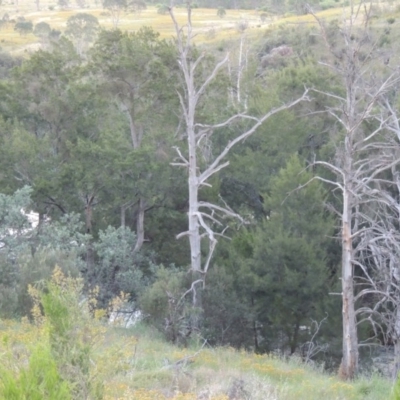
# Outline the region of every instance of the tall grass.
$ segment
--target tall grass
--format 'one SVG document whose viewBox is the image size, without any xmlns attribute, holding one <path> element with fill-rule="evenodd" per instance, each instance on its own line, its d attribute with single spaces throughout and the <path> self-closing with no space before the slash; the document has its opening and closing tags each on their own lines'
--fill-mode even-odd
<svg viewBox="0 0 400 400">
<path fill-rule="evenodd" d="M 130 329 L 114 327 L 103 327 L 95 320 L 90 320 L 86 328 L 97 334 L 92 339 L 91 353 L 86 360 L 79 357 L 71 365 L 89 365 L 90 373 L 78 368 L 89 384 L 83 387 L 90 388 L 96 379 L 102 382 L 102 391 L 82 397 L 76 397 L 71 389 L 75 384 L 82 388 L 82 379 L 74 375 L 74 369 L 65 376 L 65 368 L 71 358 L 59 353 L 55 360 L 51 355 L 50 334 L 49 330 L 26 322 L 0 321 L 0 361 L 3 379 L 0 378 L 0 399 L 9 400 L 25 398 L 19 394 L 13 397 L 6 391 L 17 388 L 25 387 L 28 380 L 31 388 L 48 387 L 46 394 L 37 399 L 63 399 L 62 394 L 68 387 L 72 396 L 64 399 L 101 398 L 111 400 L 133 399 L 138 400 L 193 400 L 199 398 L 221 400 L 232 398 L 252 400 L 321 400 L 386 400 L 391 398 L 391 382 L 375 375 L 358 379 L 352 382 L 343 382 L 336 377 L 302 364 L 298 359 L 284 361 L 277 357 L 250 353 L 229 348 L 212 348 L 200 341 L 185 348 L 180 348 L 165 342 L 155 330 L 142 324 Z M 76 344 L 71 347 L 75 356 L 82 354 Z M 7 381 L 14 381 L 12 385 L 7 385 Z"/>
</svg>

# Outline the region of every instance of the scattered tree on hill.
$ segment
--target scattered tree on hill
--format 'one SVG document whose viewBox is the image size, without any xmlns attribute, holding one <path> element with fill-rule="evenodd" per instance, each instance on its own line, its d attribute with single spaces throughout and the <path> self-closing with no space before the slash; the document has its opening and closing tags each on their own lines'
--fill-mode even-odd
<svg viewBox="0 0 400 400">
<path fill-rule="evenodd" d="M 221 7 L 219 8 L 218 8 L 217 12 L 217 16 L 221 18 L 224 18 L 226 16 L 226 12 L 225 8 Z"/>
<path fill-rule="evenodd" d="M 113 26 L 116 29 L 118 25 L 120 20 L 121 14 L 127 10 L 128 5 L 127 0 L 103 0 L 103 8 L 108 10 L 110 12 Z"/>
<path fill-rule="evenodd" d="M 39 38 L 42 43 L 46 42 L 49 38 L 49 36 L 51 32 L 51 28 L 49 24 L 45 22 L 41 22 L 37 24 L 36 24 L 33 30 L 33 34 Z"/>
<path fill-rule="evenodd" d="M 70 5 L 70 0 L 58 0 L 58 5 L 59 5 L 61 9 L 67 9 Z"/>
<path fill-rule="evenodd" d="M 32 32 L 33 30 L 33 23 L 30 21 L 19 21 L 15 23 L 14 30 L 18 32 L 19 32 L 19 34 L 24 36 Z"/>
<path fill-rule="evenodd" d="M 93 42 L 100 28 L 97 18 L 90 14 L 86 13 L 79 13 L 67 19 L 67 27 L 65 32 L 66 36 L 72 38 L 76 46 L 78 54 L 82 56 L 83 52 L 88 45 Z"/>
<path fill-rule="evenodd" d="M 86 0 L 76 0 L 76 2 L 79 8 L 83 9 L 87 7 L 87 5 Z"/>
<path fill-rule="evenodd" d="M 169 9 L 167 5 L 163 4 L 157 6 L 157 13 L 163 15 L 167 14 Z"/>
<path fill-rule="evenodd" d="M 133 12 L 139 14 L 144 10 L 146 10 L 147 6 L 144 0 L 131 0 L 128 4 L 128 8 Z"/>
</svg>

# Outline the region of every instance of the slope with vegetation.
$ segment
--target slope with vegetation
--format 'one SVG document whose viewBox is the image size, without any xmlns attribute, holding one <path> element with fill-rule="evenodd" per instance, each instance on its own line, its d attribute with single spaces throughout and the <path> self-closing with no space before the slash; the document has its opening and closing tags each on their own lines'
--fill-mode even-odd
<svg viewBox="0 0 400 400">
<path fill-rule="evenodd" d="M 48 390 L 48 398 L 156 398 L 233 397 L 244 398 L 308 398 L 326 396 L 333 399 L 389 398 L 392 389 L 386 378 L 400 371 L 400 293 L 398 289 L 399 153 L 399 30 L 397 26 L 400 10 L 394 2 L 350 2 L 351 7 L 324 9 L 320 1 L 305 9 L 303 2 L 285 1 L 285 9 L 274 9 L 278 2 L 270 2 L 269 20 L 261 21 L 260 10 L 236 11 L 226 4 L 226 13 L 200 8 L 174 8 L 168 16 L 150 6 L 128 15 L 146 26 L 126 28 L 124 20 L 132 6 L 123 4 L 121 15 L 90 7 L 80 14 L 71 9 L 43 11 L 63 15 L 57 24 L 39 20 L 42 11 L 36 11 L 32 35 L 23 19 L 7 22 L 4 34 L 14 52 L 0 52 L 0 312 L 4 367 L 1 390 L 19 400 L 24 390 Z M 105 328 L 102 324 L 115 308 L 122 312 L 142 311 L 148 326 L 129 331 Z M 39 49 L 20 58 L 9 34 L 19 22 L 18 37 L 37 41 Z M 319 367 L 351 380 L 361 373 L 371 377 L 346 383 L 317 372 Z M 222 21 L 209 32 L 203 32 L 204 19 Z M 386 367 L 374 362 L 384 351 L 391 354 Z M 26 214 L 29 210 L 38 214 L 38 225 L 32 228 Z M 56 280 L 48 282 L 57 264 Z M 71 283 L 75 290 L 63 291 Z"/>
<path fill-rule="evenodd" d="M 178 400 L 210 399 L 217 400 L 240 399 L 308 399 L 318 399 L 322 396 L 327 399 L 388 399 L 390 395 L 390 383 L 374 375 L 348 384 L 305 365 L 295 358 L 287 362 L 274 355 L 259 355 L 227 348 L 210 348 L 206 342 L 192 342 L 187 348 L 180 348 L 165 342 L 155 330 L 141 323 L 130 330 L 114 327 L 105 327 L 99 323 L 100 310 L 94 311 L 93 297 L 83 304 L 80 297 L 81 282 L 64 276 L 57 266 L 51 280 L 39 290 L 30 287 L 30 294 L 34 297 L 33 322 L 24 321 L 19 323 L 3 320 L 0 325 L 1 353 L 0 398 L 10 400 L 26 398 L 35 399 L 126 399 L 149 400 L 171 399 Z"/>
</svg>

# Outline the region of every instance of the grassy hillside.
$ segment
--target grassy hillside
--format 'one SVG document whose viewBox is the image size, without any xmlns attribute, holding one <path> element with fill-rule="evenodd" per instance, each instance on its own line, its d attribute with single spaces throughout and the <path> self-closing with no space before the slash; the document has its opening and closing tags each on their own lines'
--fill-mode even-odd
<svg viewBox="0 0 400 400">
<path fill-rule="evenodd" d="M 96 343 L 94 356 L 92 362 L 96 374 L 105 385 L 106 399 L 161 400 L 165 399 L 184 400 L 206 399 L 223 400 L 233 399 L 270 400 L 350 400 L 386 400 L 390 398 L 391 386 L 390 382 L 376 376 L 364 377 L 354 382 L 346 383 L 333 376 L 328 375 L 314 368 L 308 367 L 295 359 L 286 362 L 274 356 L 253 354 L 228 348 L 211 348 L 203 343 L 194 344 L 184 349 L 167 343 L 153 330 L 143 325 L 128 330 L 98 325 L 95 329 L 96 333 Z M 33 347 L 43 339 L 47 332 L 26 322 L 20 323 L 2 321 L 0 325 L 0 349 L 3 365 L 9 365 L 15 371 L 25 368 L 28 357 Z M 11 354 L 11 358 L 4 359 L 5 354 Z"/>
<path fill-rule="evenodd" d="M 248 25 L 247 35 L 258 36 L 272 26 L 278 26 L 282 24 L 293 24 L 316 23 L 311 15 L 297 16 L 266 16 L 254 10 L 227 10 L 224 18 L 217 17 L 217 9 L 193 9 L 193 27 L 197 34 L 196 41 L 207 42 L 218 41 L 231 38 L 238 35 L 237 26 L 240 21 L 245 21 Z M 23 17 L 34 24 L 44 21 L 50 24 L 51 28 L 64 31 L 67 19 L 78 12 L 87 12 L 97 17 L 102 27 L 112 29 L 112 20 L 108 12 L 102 8 L 98 2 L 90 4 L 84 9 L 73 8 L 65 10 L 60 9 L 52 2 L 47 1 L 40 3 L 41 10 L 36 12 L 34 3 L 26 0 L 20 0 L 17 7 L 12 1 L 5 1 L 0 7 L 0 20 L 6 12 L 10 19 L 15 21 L 19 17 Z M 143 26 L 151 26 L 160 33 L 162 38 L 170 38 L 175 34 L 169 14 L 161 15 L 154 6 L 138 13 L 122 13 L 118 27 L 123 30 L 134 31 Z M 0 34 L 0 45 L 3 49 L 16 53 L 34 51 L 40 47 L 39 39 L 32 34 L 22 35 L 14 31 L 14 24 L 10 23 L 1 25 Z M 335 18 L 342 13 L 341 7 L 320 12 L 319 15 L 324 18 Z M 178 7 L 175 11 L 178 22 L 184 24 L 186 20 L 186 10 Z"/>
</svg>

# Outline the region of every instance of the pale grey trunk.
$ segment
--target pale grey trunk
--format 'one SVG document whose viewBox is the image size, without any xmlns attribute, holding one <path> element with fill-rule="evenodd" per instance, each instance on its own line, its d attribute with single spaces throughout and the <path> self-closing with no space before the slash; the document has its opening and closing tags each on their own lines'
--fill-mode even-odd
<svg viewBox="0 0 400 400">
<path fill-rule="evenodd" d="M 197 148 L 194 125 L 196 108 L 195 89 L 192 75 L 188 74 L 186 77 L 186 81 L 188 93 L 188 101 L 187 128 L 186 126 L 187 134 L 189 159 L 188 174 L 189 198 L 188 223 L 191 259 L 191 268 L 194 282 L 198 279 L 203 279 L 201 272 L 202 271 L 201 260 L 201 239 L 198 215 L 199 209 L 198 192 L 199 188 L 198 177 L 197 156 L 196 149 Z M 195 286 L 192 295 L 192 302 L 194 308 L 202 308 L 200 293 L 198 294 Z"/>
<path fill-rule="evenodd" d="M 121 227 L 124 228 L 125 228 L 126 224 L 126 213 L 127 207 L 124 205 L 122 205 L 121 208 Z"/>
<path fill-rule="evenodd" d="M 88 280 L 92 283 L 92 281 L 94 278 L 94 256 L 93 241 L 91 238 L 88 242 L 86 252 L 86 264 Z M 92 234 L 92 214 L 93 208 L 92 210 L 94 199 L 95 199 L 94 195 L 87 197 L 86 201 L 85 210 L 85 221 L 86 233 Z"/>
<path fill-rule="evenodd" d="M 199 222 L 197 214 L 199 210 L 199 203 L 198 198 L 199 188 L 197 176 L 197 165 L 196 142 L 194 130 L 194 118 L 195 108 L 194 101 L 189 97 L 189 103 L 188 112 L 189 124 L 187 127 L 187 135 L 189 154 L 189 175 L 188 179 L 189 187 L 189 209 L 188 213 L 189 223 L 189 236 L 191 260 L 190 262 L 192 271 L 199 272 L 201 271 L 201 259 L 200 244 L 201 240 Z"/>
<path fill-rule="evenodd" d="M 341 367 L 341 375 L 346 379 L 352 379 L 358 371 L 358 342 L 354 298 L 353 271 L 353 266 L 352 262 L 353 254 L 351 231 L 351 191 L 345 183 L 344 187 L 343 200 L 342 231 L 342 297 L 343 339 L 343 355 Z"/>
<path fill-rule="evenodd" d="M 136 243 L 133 251 L 135 252 L 139 251 L 142 247 L 144 242 L 144 222 L 145 208 L 146 206 L 145 201 L 143 197 L 140 197 L 139 202 L 138 209 L 138 213 L 136 221 L 136 236 L 137 234 Z"/>
<path fill-rule="evenodd" d="M 243 59 L 243 47 L 244 37 L 244 33 L 242 33 L 240 42 L 239 55 L 238 75 L 237 78 L 237 104 L 240 105 L 241 103 L 241 81 L 242 77 Z"/>
<path fill-rule="evenodd" d="M 135 150 L 139 148 L 141 143 L 142 135 L 142 133 L 141 129 L 137 127 L 134 121 L 134 118 L 133 113 L 131 110 L 127 110 L 127 114 L 130 128 L 131 138 L 133 147 Z"/>
<path fill-rule="evenodd" d="M 394 331 L 394 354 L 395 360 L 394 358 L 393 373 L 393 379 L 397 379 L 398 376 L 400 371 L 400 306 L 398 303 L 396 311 L 396 317 Z"/>
<path fill-rule="evenodd" d="M 135 246 L 133 251 L 138 252 L 142 248 L 144 241 L 144 228 L 145 204 L 145 200 L 143 196 L 139 196 L 139 201 L 136 222 L 136 233 L 137 237 Z M 136 126 L 134 119 L 134 112 L 132 109 L 128 110 L 127 108 L 127 113 L 130 129 L 132 145 L 135 150 L 140 148 L 143 134 L 143 130 L 141 126 Z"/>
</svg>

